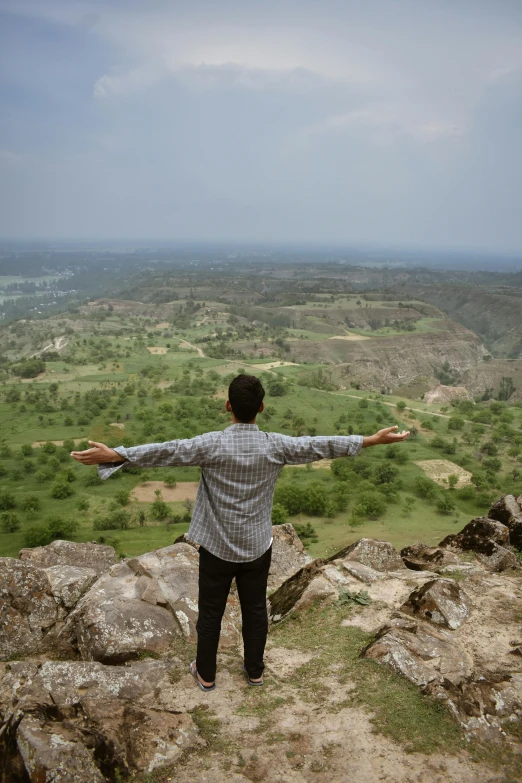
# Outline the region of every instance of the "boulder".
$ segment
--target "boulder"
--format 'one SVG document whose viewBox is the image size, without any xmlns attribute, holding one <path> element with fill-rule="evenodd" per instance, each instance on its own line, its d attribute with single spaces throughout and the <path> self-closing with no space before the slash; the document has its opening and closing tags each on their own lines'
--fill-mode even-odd
<svg viewBox="0 0 522 783">
<path fill-rule="evenodd" d="M 323 560 L 318 559 L 306 565 L 288 579 L 273 593 L 269 596 L 268 601 L 269 618 L 272 623 L 280 622 L 285 617 L 295 608 L 307 589 L 315 578 L 322 575 Z"/>
<path fill-rule="evenodd" d="M 48 545 L 39 547 L 22 549 L 19 554 L 21 561 L 29 561 L 34 565 L 41 568 L 46 568 L 58 565 L 67 565 L 93 569 L 99 576 L 107 571 L 119 560 L 113 547 L 91 542 L 87 543 L 80 543 L 63 540 L 56 540 Z"/>
<path fill-rule="evenodd" d="M 175 702 L 175 688 L 170 679 L 173 662 L 148 659 L 120 667 L 104 665 L 96 662 L 48 661 L 41 665 L 18 662 L 9 664 L 1 684 L 3 722 L 0 728 L 0 753 L 8 758 L 13 769 L 25 768 L 27 777 L 20 774 L 19 779 L 39 783 L 47 779 L 63 783 L 96 783 L 122 776 L 126 778 L 135 771 L 149 773 L 174 763 L 184 751 L 201 742 L 191 716 L 182 710 L 162 707 L 158 699 L 160 692 L 170 701 Z"/>
<path fill-rule="evenodd" d="M 36 717 L 25 715 L 18 726 L 17 735 L 17 746 L 25 768 L 32 783 L 51 780 L 55 783 L 103 783 L 106 779 L 95 764 L 92 752 L 83 745 L 79 733 L 62 726 L 58 728 L 52 724 L 47 725 Z"/>
<path fill-rule="evenodd" d="M 522 521 L 522 506 L 516 498 L 512 495 L 505 495 L 496 502 L 491 505 L 488 513 L 488 517 L 494 520 L 496 520 L 509 527 L 516 521 Z"/>
<path fill-rule="evenodd" d="M 387 574 L 384 573 L 354 560 L 347 559 L 341 562 L 343 567 L 351 576 L 368 585 L 378 581 L 387 580 Z"/>
<path fill-rule="evenodd" d="M 429 581 L 413 591 L 402 607 L 403 611 L 410 612 L 423 618 L 434 624 L 452 629 L 457 629 L 467 620 L 471 612 L 471 601 L 458 583 L 450 579 L 437 579 Z"/>
<path fill-rule="evenodd" d="M 69 616 L 63 633 L 72 637 L 82 659 L 118 663 L 137 657 L 141 653 L 165 653 L 175 638 L 182 635 L 193 641 L 197 639 L 196 624 L 198 609 L 198 576 L 199 554 L 194 547 L 181 542 L 128 560 L 114 566 L 85 593 Z M 223 618 L 221 641 L 223 645 L 237 643 L 239 612 L 237 599 L 232 592 Z"/>
<path fill-rule="evenodd" d="M 49 581 L 51 592 L 55 599 L 63 605 L 63 607 L 69 610 L 73 608 L 81 597 L 94 583 L 98 577 L 95 569 L 64 565 L 58 565 L 43 569 Z"/>
<path fill-rule="evenodd" d="M 58 606 L 52 595 L 49 581 L 44 571 L 29 562 L 24 562 L 14 558 L 0 558 L 0 660 L 8 660 L 16 656 L 29 654 L 35 650 L 47 632 L 55 623 L 58 618 Z"/>
<path fill-rule="evenodd" d="M 283 582 L 314 559 L 309 555 L 294 529 L 293 525 L 287 523 L 272 527 L 273 538 L 271 563 L 268 581 L 269 590 L 277 589 Z"/>
<path fill-rule="evenodd" d="M 400 555 L 389 542 L 365 538 L 363 538 L 340 551 L 328 558 L 327 562 L 339 559 L 344 561 L 348 560 L 357 562 L 381 572 L 392 571 L 406 568 Z"/>
<path fill-rule="evenodd" d="M 403 548 L 400 553 L 406 567 L 412 570 L 423 571 L 423 570 L 436 572 L 448 565 L 458 563 L 458 559 L 456 555 L 448 550 L 441 547 L 429 547 L 420 542 L 408 547 Z"/>
<path fill-rule="evenodd" d="M 478 559 L 488 568 L 493 571 L 501 571 L 517 567 L 519 562 L 514 553 L 507 548 L 510 544 L 510 529 L 502 523 L 488 517 L 480 517 L 474 519 L 466 525 L 460 533 L 448 536 L 438 545 L 444 548 L 449 547 L 454 550 L 469 551 L 475 553 Z"/>
<path fill-rule="evenodd" d="M 362 655 L 386 665 L 409 680 L 416 685 L 424 688 L 433 682 L 442 683 L 446 681 L 458 683 L 471 675 L 473 667 L 472 658 L 456 643 L 448 632 L 440 631 L 422 626 L 408 624 L 407 621 L 397 618 L 384 626 L 378 634 L 376 640 L 363 650 Z"/>
</svg>

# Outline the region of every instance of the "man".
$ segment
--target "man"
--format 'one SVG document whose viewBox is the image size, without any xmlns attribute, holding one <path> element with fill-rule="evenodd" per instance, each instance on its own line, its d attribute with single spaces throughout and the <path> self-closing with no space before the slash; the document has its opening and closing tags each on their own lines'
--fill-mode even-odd
<svg viewBox="0 0 522 783">
<path fill-rule="evenodd" d="M 104 479 L 126 464 L 148 467 L 195 465 L 201 467 L 201 478 L 187 539 L 199 544 L 199 604 L 197 658 L 190 665 L 190 671 L 203 691 L 215 689 L 216 659 L 222 619 L 232 580 L 235 576 L 241 606 L 244 649 L 244 670 L 250 685 L 263 685 L 263 658 L 268 628 L 266 604 L 267 580 L 272 553 L 271 510 L 276 481 L 283 465 L 298 465 L 322 459 L 357 455 L 361 449 L 375 445 L 396 443 L 408 437 L 409 432 L 396 433 L 397 427 L 386 428 L 371 436 L 341 436 L 295 437 L 259 431 L 255 418 L 264 408 L 264 390 L 259 378 L 243 374 L 234 378 L 229 387 L 226 409 L 232 416 L 232 424 L 223 431 L 210 432 L 190 439 L 111 449 L 100 443 L 90 442 L 92 449 L 70 453 L 74 459 L 86 465 L 98 464 L 100 477 Z"/>
</svg>

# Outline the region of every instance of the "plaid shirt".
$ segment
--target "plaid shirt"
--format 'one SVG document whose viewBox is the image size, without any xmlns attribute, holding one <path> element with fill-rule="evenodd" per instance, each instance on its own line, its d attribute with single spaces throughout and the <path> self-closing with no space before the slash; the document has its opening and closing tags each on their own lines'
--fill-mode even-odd
<svg viewBox="0 0 522 783">
<path fill-rule="evenodd" d="M 256 424 L 234 424 L 221 431 L 210 432 L 193 438 L 141 445 L 134 447 L 116 447 L 116 451 L 128 461 L 124 463 L 104 463 L 97 468 L 100 476 L 103 480 L 128 463 L 143 467 L 186 466 L 201 466 L 201 475 L 191 523 L 186 537 L 224 560 L 234 562 L 247 562 L 260 557 L 270 546 L 272 534 L 271 511 L 276 481 L 283 465 L 299 465 L 323 459 L 357 455 L 361 451 L 363 438 L 359 435 L 345 436 L 292 437 L 281 434 L 261 431 Z"/>
</svg>

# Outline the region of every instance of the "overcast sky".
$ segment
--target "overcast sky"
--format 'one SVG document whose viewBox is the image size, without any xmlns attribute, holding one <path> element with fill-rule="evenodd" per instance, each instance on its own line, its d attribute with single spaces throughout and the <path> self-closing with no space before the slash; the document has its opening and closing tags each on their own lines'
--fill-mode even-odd
<svg viewBox="0 0 522 783">
<path fill-rule="evenodd" d="M 0 0 L 0 236 L 27 238 L 124 238 L 338 242 L 522 251 L 522 0 L 187 0 Z"/>
</svg>

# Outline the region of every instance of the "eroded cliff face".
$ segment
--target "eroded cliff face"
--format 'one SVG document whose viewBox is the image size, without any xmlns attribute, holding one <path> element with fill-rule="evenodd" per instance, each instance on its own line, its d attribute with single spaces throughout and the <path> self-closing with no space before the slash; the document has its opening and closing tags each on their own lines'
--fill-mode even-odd
<svg viewBox="0 0 522 783">
<path fill-rule="evenodd" d="M 441 332 L 394 335 L 390 337 L 373 337 L 364 340 L 336 338 L 315 342 L 303 342 L 292 344 L 290 358 L 294 361 L 310 361 L 331 364 L 332 376 L 340 385 L 348 387 L 352 382 L 359 383 L 364 387 L 379 391 L 384 387 L 391 389 L 409 384 L 423 378 L 429 387 L 436 382 L 435 374 L 447 363 L 455 378 L 460 378 L 462 374 L 475 368 L 488 353 L 478 336 L 454 323 L 451 328 Z"/>
<path fill-rule="evenodd" d="M 446 312 L 449 316 L 481 337 L 493 353 L 501 357 L 522 358 L 522 300 L 519 289 L 511 289 L 501 293 L 489 291 L 476 286 L 472 287 L 446 284 L 434 285 L 425 285 L 407 284 L 396 288 L 397 292 L 406 293 L 432 304 Z"/>
</svg>

